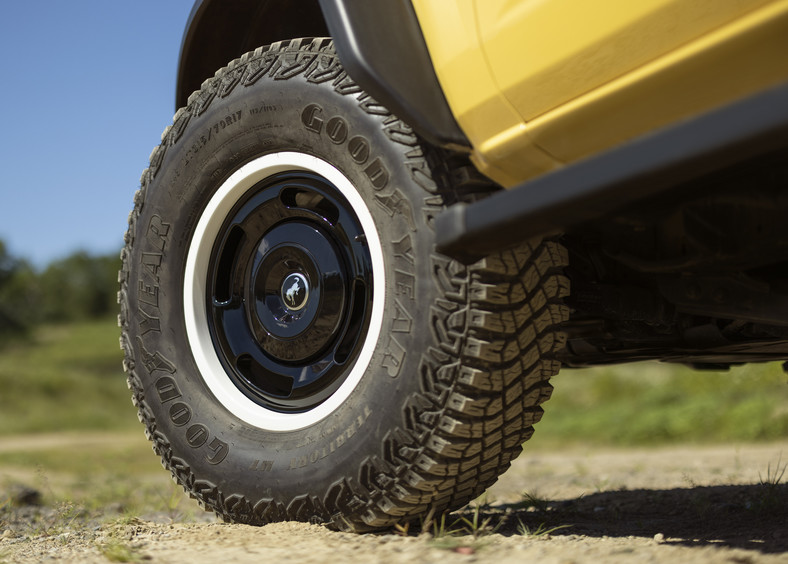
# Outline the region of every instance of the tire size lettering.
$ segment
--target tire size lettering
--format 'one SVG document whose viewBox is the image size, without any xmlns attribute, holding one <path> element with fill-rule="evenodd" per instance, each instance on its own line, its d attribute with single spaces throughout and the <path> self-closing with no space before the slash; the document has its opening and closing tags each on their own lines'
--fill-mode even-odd
<svg viewBox="0 0 788 564">
<path fill-rule="evenodd" d="M 273 467 L 273 461 L 267 460 L 263 460 L 255 459 L 249 469 L 251 471 L 266 472 L 270 472 Z"/>
<path fill-rule="evenodd" d="M 253 115 L 256 114 L 260 114 L 264 113 L 281 111 L 284 108 L 280 105 L 272 105 L 264 104 L 255 108 L 250 108 L 249 113 Z M 240 118 L 240 112 L 238 112 L 239 116 Z"/>
<path fill-rule="evenodd" d="M 203 148 L 211 141 L 212 137 L 229 126 L 239 122 L 242 115 L 242 109 L 226 116 L 207 128 L 192 145 L 188 149 L 186 153 L 186 164 Z"/>
<path fill-rule="evenodd" d="M 289 470 L 306 467 L 309 464 L 313 464 L 325 458 L 345 444 L 348 439 L 352 438 L 365 422 L 372 413 L 368 406 L 364 406 L 362 413 L 355 418 L 350 425 L 334 436 L 328 444 L 319 449 L 314 450 L 310 454 L 292 458 L 290 462 Z"/>
<path fill-rule="evenodd" d="M 239 111 L 229 115 L 222 119 L 218 122 L 213 125 L 208 131 L 213 130 L 214 133 L 218 133 L 219 131 L 224 129 L 230 125 L 235 123 L 241 118 L 242 112 L 240 109 Z"/>
</svg>

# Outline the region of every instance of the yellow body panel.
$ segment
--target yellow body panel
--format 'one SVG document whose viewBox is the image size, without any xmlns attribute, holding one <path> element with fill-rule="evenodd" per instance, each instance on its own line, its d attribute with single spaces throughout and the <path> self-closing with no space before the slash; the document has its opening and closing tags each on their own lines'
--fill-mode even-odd
<svg viewBox="0 0 788 564">
<path fill-rule="evenodd" d="M 418 0 L 413 3 L 423 31 L 437 75 L 455 117 L 475 148 L 474 159 L 480 171 L 506 185 L 515 182 L 517 176 L 534 176 L 560 165 L 528 139 L 524 122 L 518 113 L 507 101 L 497 86 L 479 41 L 474 0 Z M 510 151 L 517 152 L 517 165 L 514 177 L 502 169 L 497 169 L 495 163 L 505 162 Z"/>
<path fill-rule="evenodd" d="M 762 0 L 607 0 L 603 2 L 568 0 L 485 0 L 475 3 L 479 34 L 492 72 L 500 89 L 526 121 L 538 116 L 653 60 L 724 24 L 728 23 L 767 2 Z"/>
<path fill-rule="evenodd" d="M 452 111 L 474 147 L 473 159 L 482 172 L 507 186 L 610 147 L 647 132 L 788 80 L 788 0 L 608 0 L 603 3 L 580 0 L 464 0 L 456 2 L 413 0 L 440 81 Z"/>
</svg>

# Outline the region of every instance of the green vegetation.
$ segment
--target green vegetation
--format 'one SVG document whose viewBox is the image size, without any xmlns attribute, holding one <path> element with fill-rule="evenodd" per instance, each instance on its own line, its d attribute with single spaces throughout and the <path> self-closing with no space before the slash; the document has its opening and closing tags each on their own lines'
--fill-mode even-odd
<svg viewBox="0 0 788 564">
<path fill-rule="evenodd" d="M 120 265 L 118 254 L 103 256 L 92 256 L 84 252 L 77 252 L 66 258 L 51 263 L 41 272 L 37 272 L 28 261 L 12 256 L 8 251 L 4 242 L 0 239 L 0 347 L 28 334 L 31 329 L 43 323 L 52 322 L 66 322 L 105 317 L 116 311 L 117 275 Z"/>
<path fill-rule="evenodd" d="M 547 536 L 556 531 L 563 529 L 570 528 L 572 525 L 560 525 L 552 527 L 545 526 L 545 524 L 541 523 L 535 528 L 530 527 L 518 519 L 518 523 L 517 530 L 519 534 L 529 537 L 542 537 Z"/>
<path fill-rule="evenodd" d="M 27 339 L 14 341 L 0 350 L 0 434 L 9 434 L 79 430 L 102 430 L 139 429 L 122 369 L 122 354 L 118 345 L 119 331 L 115 319 L 106 318 L 65 325 L 47 325 L 35 329 Z"/>
<path fill-rule="evenodd" d="M 443 513 L 436 517 L 433 510 L 428 513 L 421 525 L 421 533 L 429 535 L 429 544 L 435 548 L 468 554 L 472 554 L 483 548 L 486 544 L 481 538 L 495 533 L 503 522 L 499 519 L 496 525 L 492 526 L 492 517 L 482 517 L 481 512 L 484 504 L 478 503 L 468 506 L 455 514 Z M 403 532 L 407 536 L 407 528 Z M 464 515 L 470 511 L 470 515 Z"/>
<path fill-rule="evenodd" d="M 766 441 L 788 437 L 788 378 L 777 363 L 749 365 L 735 368 L 728 372 L 701 372 L 681 366 L 654 363 L 635 364 L 579 370 L 565 370 L 554 379 L 555 390 L 529 448 L 553 448 L 557 444 L 643 445 L 688 442 Z M 28 338 L 7 344 L 0 352 L 0 434 L 78 430 L 140 430 L 121 367 L 122 355 L 118 347 L 119 330 L 113 317 L 62 325 L 45 325 L 33 330 Z"/>
<path fill-rule="evenodd" d="M 23 484 L 41 494 L 40 516 L 27 524 L 30 529 L 21 532 L 31 535 L 55 535 L 69 529 L 73 523 L 109 522 L 140 517 L 159 520 L 193 521 L 205 514 L 197 505 L 189 501 L 182 488 L 174 483 L 167 472 L 162 470 L 158 457 L 154 455 L 142 432 L 106 434 L 103 441 L 94 436 L 82 440 L 79 435 L 64 436 L 58 443 L 45 445 L 34 441 L 25 446 L 3 452 L 0 467 L 0 528 L 5 520 L 14 522 L 15 507 L 2 508 L 15 484 Z"/>
<path fill-rule="evenodd" d="M 733 368 L 728 372 L 697 371 L 683 366 L 650 362 L 579 370 L 564 370 L 553 380 L 554 390 L 552 398 L 545 406 L 545 415 L 528 447 L 534 448 L 541 445 L 550 448 L 557 444 L 644 445 L 690 442 L 765 441 L 788 437 L 788 378 L 778 363 L 754 364 Z"/>
<path fill-rule="evenodd" d="M 126 543 L 116 539 L 99 546 L 99 550 L 105 558 L 111 562 L 138 562 L 143 560 L 143 558 L 139 551 L 134 549 Z"/>
<path fill-rule="evenodd" d="M 114 256 L 94 257 L 78 252 L 37 272 L 25 260 L 12 257 L 0 239 L 0 403 L 0 434 L 78 430 L 113 430 L 138 427 L 121 368 L 122 355 L 117 346 L 119 331 L 115 325 L 118 258 Z M 565 370 L 554 379 L 555 390 L 529 449 L 571 443 L 625 445 L 688 442 L 764 441 L 788 437 L 788 379 L 777 363 L 737 367 L 728 372 L 700 372 L 681 366 L 656 363 L 641 363 L 581 370 Z"/>
</svg>

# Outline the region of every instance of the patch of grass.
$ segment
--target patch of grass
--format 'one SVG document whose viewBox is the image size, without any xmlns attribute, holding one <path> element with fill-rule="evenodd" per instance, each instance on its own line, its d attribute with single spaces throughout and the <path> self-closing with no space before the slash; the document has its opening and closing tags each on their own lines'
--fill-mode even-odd
<svg viewBox="0 0 788 564">
<path fill-rule="evenodd" d="M 141 562 L 144 558 L 140 552 L 134 548 L 123 542 L 114 539 L 98 546 L 99 550 L 104 557 L 111 562 Z"/>
<path fill-rule="evenodd" d="M 114 318 L 63 325 L 44 326 L 38 329 L 26 340 L 16 341 L 0 349 L 0 434 L 12 434 L 91 429 L 110 430 L 140 428 L 125 383 L 125 376 L 122 369 L 122 355 L 118 345 L 119 330 Z"/>
<path fill-rule="evenodd" d="M 545 414 L 528 448 L 555 448 L 556 444 L 629 445 L 644 445 L 685 443 L 777 440 L 788 437 L 788 378 L 778 363 L 755 364 L 732 368 L 729 372 L 698 371 L 679 365 L 648 362 L 577 370 L 564 370 L 552 381 L 555 388 L 551 399 L 545 406 Z"/>
<path fill-rule="evenodd" d="M 536 494 L 537 493 L 524 492 L 522 495 L 522 501 L 518 503 L 509 505 L 510 510 L 530 512 L 537 514 L 542 518 L 549 518 L 548 513 L 551 509 L 551 502 L 547 499 Z M 547 526 L 543 521 L 535 529 L 525 523 L 518 516 L 516 530 L 520 535 L 537 538 L 538 537 L 547 537 L 555 531 L 571 527 L 572 525 Z"/>
<path fill-rule="evenodd" d="M 536 492 L 532 493 L 528 492 L 523 492 L 522 497 L 523 498 L 521 502 L 512 506 L 519 510 L 532 510 L 544 513 L 549 509 L 550 500 L 539 496 Z"/>
<path fill-rule="evenodd" d="M 462 529 L 458 527 L 456 517 L 451 523 L 447 523 L 448 513 L 441 513 L 439 517 L 435 517 L 434 509 L 431 509 L 424 518 L 422 523 L 421 530 L 431 535 L 433 541 L 449 537 L 454 537 L 462 534 Z"/>
<path fill-rule="evenodd" d="M 79 505 L 69 501 L 57 503 L 54 511 L 50 513 L 36 523 L 37 528 L 33 534 L 37 536 L 55 536 L 71 530 L 75 522 L 84 518 L 85 514 L 85 509 Z"/>
<path fill-rule="evenodd" d="M 760 484 L 770 489 L 776 488 L 782 481 L 788 466 L 788 462 L 782 464 L 782 456 L 781 453 L 773 469 L 770 461 L 768 464 L 765 476 L 764 478 L 759 471 L 759 478 Z"/>
<path fill-rule="evenodd" d="M 540 537 L 546 537 L 556 531 L 572 527 L 572 525 L 561 525 L 552 527 L 548 527 L 543 523 L 539 524 L 536 528 L 532 528 L 518 519 L 518 524 L 517 531 L 520 535 L 537 538 Z"/>
<path fill-rule="evenodd" d="M 478 503 L 473 506 L 469 518 L 461 514 L 459 522 L 462 526 L 463 533 L 471 535 L 474 539 L 487 535 L 494 534 L 503 522 L 499 520 L 497 524 L 493 525 L 493 519 L 489 516 L 485 517 L 481 515 L 483 504 Z"/>
<path fill-rule="evenodd" d="M 487 543 L 483 538 L 497 532 L 505 522 L 505 517 L 484 515 L 485 509 L 490 507 L 484 502 L 477 502 L 451 514 L 441 513 L 439 517 L 435 516 L 434 511 L 430 511 L 422 522 L 421 531 L 429 536 L 429 544 L 433 547 L 465 554 L 472 554 L 484 548 Z M 398 534 L 407 535 L 408 527 L 397 527 Z"/>
<path fill-rule="evenodd" d="M 204 512 L 194 503 L 185 503 L 187 496 L 181 487 L 172 482 L 168 473 L 162 470 L 158 459 L 140 432 L 133 435 L 113 435 L 117 440 L 116 444 L 69 444 L 42 449 L 22 450 L 3 453 L 0 463 L 0 492 L 4 483 L 19 483 L 19 477 L 26 475 L 25 485 L 41 492 L 45 507 L 70 504 L 97 518 L 133 518 L 143 516 L 182 521 L 193 520 Z M 17 476 L 14 480 L 7 476 Z"/>
<path fill-rule="evenodd" d="M 759 471 L 759 479 L 760 491 L 751 504 L 751 508 L 760 513 L 769 514 L 780 513 L 783 508 L 788 504 L 788 487 L 783 483 L 783 479 L 788 468 L 788 462 L 782 463 L 782 454 L 780 454 L 774 466 L 770 462 L 767 466 L 766 472 L 763 477 Z"/>
</svg>

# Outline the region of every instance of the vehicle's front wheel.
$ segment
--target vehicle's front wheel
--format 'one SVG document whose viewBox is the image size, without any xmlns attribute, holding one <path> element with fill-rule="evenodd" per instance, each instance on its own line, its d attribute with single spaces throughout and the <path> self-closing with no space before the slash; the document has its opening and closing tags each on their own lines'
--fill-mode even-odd
<svg viewBox="0 0 788 564">
<path fill-rule="evenodd" d="M 121 338 L 132 396 L 157 453 L 180 484 L 204 505 L 229 520 L 257 524 L 286 519 L 326 522 L 340 529 L 367 530 L 409 520 L 430 511 L 456 508 L 475 498 L 504 471 L 530 434 L 551 389 L 548 379 L 559 369 L 554 356 L 563 341 L 557 325 L 566 318 L 565 251 L 555 241 L 535 242 L 465 267 L 434 253 L 432 219 L 445 205 L 474 196 L 469 176 L 421 143 L 409 128 L 364 93 L 346 76 L 328 39 L 279 43 L 243 56 L 205 82 L 166 131 L 143 177 L 130 220 L 121 275 Z"/>
</svg>

